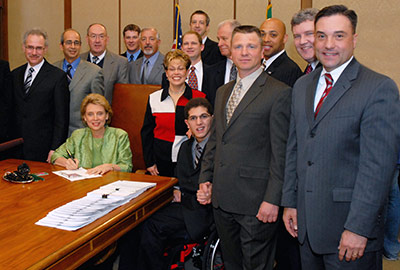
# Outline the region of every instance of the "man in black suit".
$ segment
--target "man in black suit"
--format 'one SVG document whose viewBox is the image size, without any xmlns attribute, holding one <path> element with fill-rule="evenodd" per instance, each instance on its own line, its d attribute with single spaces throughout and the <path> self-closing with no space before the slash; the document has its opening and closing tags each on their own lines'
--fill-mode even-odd
<svg viewBox="0 0 400 270">
<path fill-rule="evenodd" d="M 307 62 L 307 66 L 302 74 L 307 74 L 311 72 L 321 65 L 315 55 L 314 42 L 315 37 L 314 34 L 314 21 L 315 17 L 318 12 L 318 9 L 312 8 L 307 8 L 300 11 L 293 15 L 291 22 L 291 26 L 294 40 L 294 44 L 299 55 Z"/>
<path fill-rule="evenodd" d="M 263 53 L 261 33 L 256 26 L 239 26 L 233 31 L 231 51 L 233 61 L 238 68 L 238 78 L 218 88 L 215 104 L 214 123 L 203 159 L 199 180 L 200 188 L 205 194 L 212 193 L 212 202 L 215 222 L 221 241 L 224 263 L 227 269 L 249 269 L 256 270 L 273 268 L 277 230 L 279 221 L 278 216 L 283 181 L 286 144 L 288 133 L 291 96 L 291 88 L 263 72 L 261 65 Z"/>
<path fill-rule="evenodd" d="M 51 156 L 55 149 L 65 142 L 68 133 L 69 115 L 69 100 L 70 96 L 67 79 L 65 72 L 47 62 L 44 57 L 48 47 L 48 40 L 46 32 L 38 28 L 34 28 L 25 33 L 23 41 L 23 50 L 28 63 L 17 68 L 12 71 L 12 80 L 13 86 L 12 90 L 14 122 L 15 126 L 13 129 L 15 137 L 22 137 L 24 141 L 17 154 L 20 158 L 38 161 L 49 161 Z"/>
<path fill-rule="evenodd" d="M 239 22 L 235 20 L 226 20 L 221 22 L 218 26 L 217 35 L 218 41 L 218 46 L 221 53 L 225 58 L 224 60 L 217 63 L 211 66 L 206 72 L 205 76 L 207 76 L 207 82 L 204 87 L 208 92 L 210 96 L 209 100 L 213 104 L 216 94 L 217 89 L 224 84 L 232 80 L 236 79 L 237 70 L 233 63 L 231 59 L 231 39 L 232 33 L 235 27 L 240 26 Z"/>
<path fill-rule="evenodd" d="M 261 32 L 263 37 L 264 51 L 264 59 L 263 61 L 264 69 L 268 74 L 292 87 L 297 79 L 302 75 L 302 72 L 298 66 L 293 60 L 289 58 L 284 49 L 286 43 L 288 38 L 285 25 L 281 20 L 274 18 L 270 18 L 262 23 L 260 27 Z"/>
<path fill-rule="evenodd" d="M 139 39 L 141 30 L 140 27 L 134 24 L 129 24 L 124 27 L 123 32 L 123 36 L 125 45 L 127 49 L 124 53 L 120 55 L 123 56 L 127 58 L 129 63 L 130 62 L 135 61 L 139 58 L 143 56 L 143 53 L 140 48 L 140 41 Z"/>
<path fill-rule="evenodd" d="M 9 99 L 7 96 L 9 93 L 9 89 L 10 85 L 9 82 L 10 70 L 8 61 L 0 60 L 0 128 L 0 143 L 6 141 L 8 138 L 8 134 L 10 133 L 9 126 L 9 122 L 10 118 L 9 113 L 9 106 L 10 104 Z"/>
<path fill-rule="evenodd" d="M 174 198 L 172 203 L 161 209 L 144 222 L 140 229 L 140 238 L 137 255 L 137 263 L 135 269 L 164 269 L 163 255 L 165 247 L 170 243 L 174 243 L 179 242 L 186 243 L 200 240 L 207 232 L 212 222 L 212 214 L 210 205 L 203 205 L 199 204 L 196 198 L 196 193 L 198 189 L 198 178 L 200 173 L 201 159 L 209 137 L 213 116 L 213 110 L 211 104 L 204 98 L 196 98 L 189 101 L 184 109 L 185 121 L 193 136 L 188 140 L 183 143 L 179 151 L 177 165 L 178 188 L 174 190 Z"/>
<path fill-rule="evenodd" d="M 206 36 L 209 30 L 209 26 L 210 20 L 208 14 L 201 10 L 197 10 L 191 14 L 190 21 L 190 30 L 199 33 L 202 38 L 202 42 L 204 46 L 204 50 L 202 51 L 201 56 L 204 63 L 208 65 L 212 65 L 224 59 L 224 55 L 223 57 L 218 49 L 217 42 L 213 41 Z"/>
</svg>

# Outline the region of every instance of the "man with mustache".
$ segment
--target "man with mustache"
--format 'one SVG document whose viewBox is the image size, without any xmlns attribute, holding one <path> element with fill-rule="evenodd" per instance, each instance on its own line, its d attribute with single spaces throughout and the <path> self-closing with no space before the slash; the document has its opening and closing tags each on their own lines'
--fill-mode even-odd
<svg viewBox="0 0 400 270">
<path fill-rule="evenodd" d="M 303 74 L 297 64 L 291 59 L 288 56 L 284 48 L 288 38 L 285 25 L 282 21 L 276 18 L 270 18 L 262 23 L 260 27 L 263 39 L 264 53 L 264 58 L 263 63 L 265 72 L 271 76 L 283 82 L 292 87 L 297 79 Z"/>
<path fill-rule="evenodd" d="M 81 42 L 81 36 L 75 29 L 67 29 L 61 34 L 60 48 L 63 52 L 65 58 L 53 64 L 65 72 L 66 72 L 69 83 L 70 97 L 70 116 L 68 136 L 76 129 L 84 127 L 81 120 L 80 107 L 82 101 L 89 93 L 95 93 L 104 94 L 104 83 L 103 72 L 101 68 L 94 64 L 86 61 L 82 61 L 80 56 Z"/>
<path fill-rule="evenodd" d="M 129 63 L 129 83 L 134 84 L 150 84 L 161 85 L 162 79 L 162 74 L 164 73 L 164 69 L 163 64 L 164 56 L 159 50 L 159 46 L 161 42 L 159 32 L 154 28 L 143 28 L 140 37 L 140 43 L 141 49 L 144 55 L 141 59 Z"/>
</svg>

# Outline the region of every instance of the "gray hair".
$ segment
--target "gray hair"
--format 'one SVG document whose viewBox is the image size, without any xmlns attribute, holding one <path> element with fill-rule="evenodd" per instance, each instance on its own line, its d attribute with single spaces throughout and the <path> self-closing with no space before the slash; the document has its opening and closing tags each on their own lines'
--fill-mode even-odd
<svg viewBox="0 0 400 270">
<path fill-rule="evenodd" d="M 240 22 L 236 20 L 232 19 L 227 19 L 229 20 L 225 20 L 219 23 L 217 29 L 219 29 L 226 24 L 229 24 L 232 30 L 233 31 L 236 27 L 241 26 Z"/>
<path fill-rule="evenodd" d="M 306 8 L 308 9 L 303 9 L 298 12 L 294 14 L 291 20 L 291 26 L 293 30 L 293 27 L 302 23 L 305 21 L 314 21 L 315 17 L 319 10 L 315 8 Z"/>
<path fill-rule="evenodd" d="M 89 25 L 87 29 L 87 36 L 89 36 L 89 31 L 91 27 L 95 25 L 99 25 L 105 29 L 105 33 L 107 37 L 107 28 L 105 27 L 106 26 L 100 23 L 93 23 Z"/>
<path fill-rule="evenodd" d="M 72 31 L 78 34 L 79 38 L 80 42 L 81 41 L 81 37 L 80 33 L 76 30 L 72 28 L 67 28 L 69 29 L 66 29 L 62 32 L 60 40 L 61 45 L 62 44 L 64 44 L 64 34 L 69 31 Z"/>
<path fill-rule="evenodd" d="M 27 38 L 30 35 L 42 36 L 44 38 L 45 42 L 45 47 L 48 47 L 48 37 L 47 32 L 43 30 L 40 28 L 32 28 L 24 33 L 23 38 L 23 43 L 25 46 Z"/>
<path fill-rule="evenodd" d="M 156 32 L 156 37 L 159 41 L 160 39 L 160 35 L 157 29 L 153 27 L 145 27 L 147 28 L 143 28 L 141 31 L 141 35 L 144 31 L 147 31 L 152 30 Z"/>
</svg>

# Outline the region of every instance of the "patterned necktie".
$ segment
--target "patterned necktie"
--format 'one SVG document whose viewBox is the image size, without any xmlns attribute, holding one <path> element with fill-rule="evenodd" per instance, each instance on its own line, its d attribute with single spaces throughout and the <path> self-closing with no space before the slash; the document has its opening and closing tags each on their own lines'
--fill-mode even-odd
<svg viewBox="0 0 400 270">
<path fill-rule="evenodd" d="M 308 74 L 312 72 L 313 70 L 311 64 L 308 64 L 305 71 L 305 74 Z"/>
<path fill-rule="evenodd" d="M 198 165 L 201 158 L 202 152 L 203 150 L 199 143 L 196 144 L 195 155 L 195 167 L 196 169 Z"/>
<path fill-rule="evenodd" d="M 188 85 L 193 89 L 198 90 L 198 82 L 197 77 L 195 72 L 195 68 L 193 65 L 190 69 L 190 71 L 188 79 Z"/>
<path fill-rule="evenodd" d="M 147 81 L 148 77 L 147 79 L 148 74 L 146 73 L 148 73 L 149 59 L 146 59 L 144 63 L 143 69 L 141 77 L 141 83 L 143 84 L 147 84 Z"/>
<path fill-rule="evenodd" d="M 129 60 L 129 62 L 132 62 L 133 60 L 133 55 L 130 55 Z"/>
<path fill-rule="evenodd" d="M 27 77 L 26 78 L 24 84 L 24 89 L 26 95 L 29 91 L 31 86 L 32 80 L 32 74 L 34 71 L 33 67 L 29 68 Z"/>
<path fill-rule="evenodd" d="M 66 74 L 67 74 L 68 83 L 70 83 L 72 80 L 72 75 L 71 73 L 72 65 L 70 64 L 67 65 L 67 70 Z"/>
<path fill-rule="evenodd" d="M 242 88 L 242 84 L 241 80 L 239 80 L 236 85 L 228 102 L 228 105 L 226 110 L 226 114 L 227 124 L 228 124 L 238 104 L 239 104 L 240 96 Z"/>
<path fill-rule="evenodd" d="M 99 59 L 99 57 L 95 56 L 93 56 L 92 59 L 92 63 L 97 64 L 97 62 Z"/>
<path fill-rule="evenodd" d="M 232 80 L 236 80 L 237 76 L 237 70 L 235 65 L 233 62 L 230 72 L 230 76 L 229 80 L 232 81 Z"/>
<path fill-rule="evenodd" d="M 326 83 L 326 87 L 323 93 L 323 94 L 320 99 L 316 108 L 314 116 L 314 118 L 315 120 L 319 112 L 320 108 L 321 108 L 324 101 L 332 88 L 333 84 L 333 79 L 331 75 L 332 74 L 326 73 L 324 74 Z"/>
</svg>

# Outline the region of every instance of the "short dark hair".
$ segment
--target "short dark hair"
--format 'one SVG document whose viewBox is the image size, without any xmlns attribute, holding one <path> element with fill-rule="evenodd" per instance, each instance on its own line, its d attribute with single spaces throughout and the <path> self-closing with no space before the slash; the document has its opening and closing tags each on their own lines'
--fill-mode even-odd
<svg viewBox="0 0 400 270">
<path fill-rule="evenodd" d="M 197 10 L 193 12 L 190 17 L 190 24 L 192 21 L 192 17 L 197 14 L 200 15 L 204 15 L 206 18 L 206 26 L 208 26 L 210 22 L 210 18 L 207 13 L 202 10 Z"/>
<path fill-rule="evenodd" d="M 263 42 L 260 29 L 258 27 L 251 25 L 243 25 L 235 27 L 232 33 L 232 41 L 234 36 L 237 33 L 241 33 L 245 34 L 256 33 L 259 38 L 261 46 L 263 43 Z"/>
<path fill-rule="evenodd" d="M 353 29 L 353 33 L 354 35 L 356 31 L 357 21 L 357 15 L 354 10 L 349 10 L 346 6 L 342 5 L 331 5 L 333 6 L 329 6 L 325 7 L 318 12 L 315 18 L 315 23 L 316 25 L 317 21 L 323 17 L 326 17 L 336 15 L 342 15 L 346 17 L 350 20 Z"/>
<path fill-rule="evenodd" d="M 185 36 L 190 34 L 195 35 L 201 45 L 202 43 L 202 37 L 197 32 L 193 31 L 189 31 L 185 33 L 184 33 L 182 37 L 182 41 L 183 40 Z"/>
<path fill-rule="evenodd" d="M 184 108 L 184 118 L 187 119 L 189 118 L 189 111 L 193 108 L 202 107 L 206 108 L 207 112 L 211 115 L 213 115 L 213 108 L 211 104 L 207 99 L 200 97 L 198 98 L 194 98 L 188 101 L 188 102 Z"/>
<path fill-rule="evenodd" d="M 130 31 L 134 31 L 138 32 L 139 35 L 141 31 L 141 30 L 139 26 L 134 24 L 129 24 L 125 26 L 123 30 L 123 35 L 125 38 L 125 32 Z"/>
<path fill-rule="evenodd" d="M 306 21 L 314 21 L 315 17 L 318 12 L 318 9 L 314 8 L 306 8 L 308 9 L 303 9 L 298 12 L 294 14 L 291 20 L 291 26 L 293 30 L 293 27 L 302 23 Z"/>
</svg>

